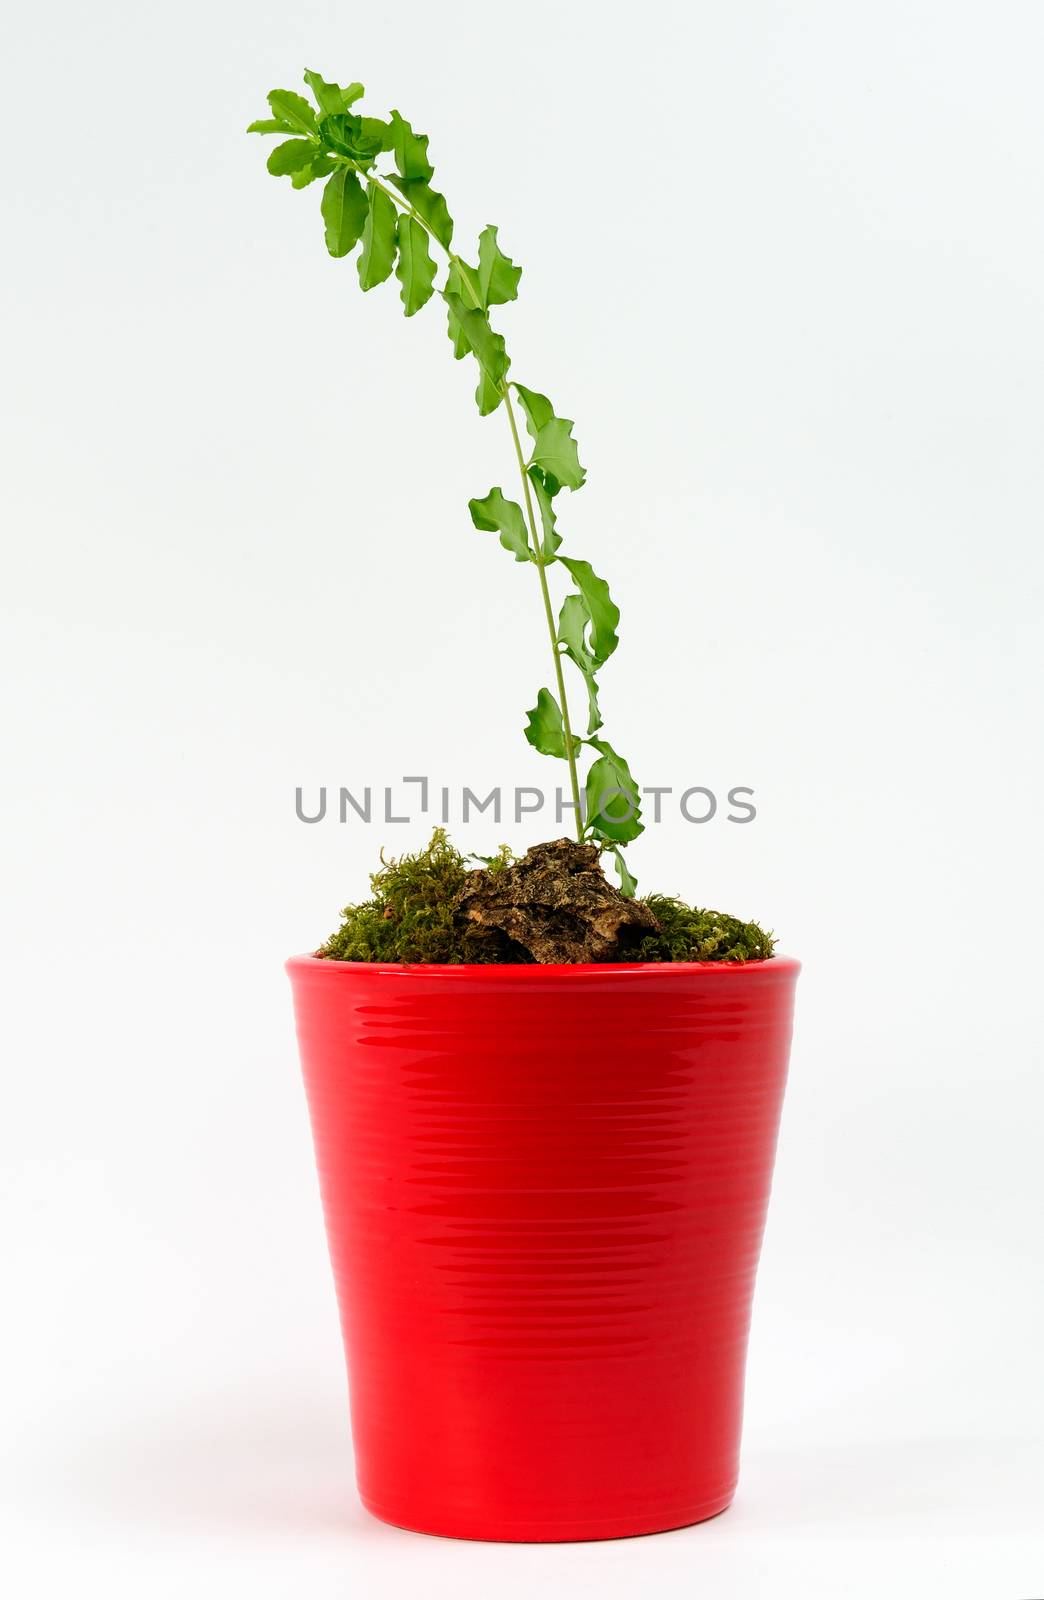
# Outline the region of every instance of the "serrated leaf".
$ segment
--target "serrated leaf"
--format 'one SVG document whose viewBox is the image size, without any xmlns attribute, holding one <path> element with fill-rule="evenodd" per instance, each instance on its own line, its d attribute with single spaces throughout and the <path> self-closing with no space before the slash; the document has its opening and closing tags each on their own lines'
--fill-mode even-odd
<svg viewBox="0 0 1044 1600">
<path fill-rule="evenodd" d="M 453 225 L 444 197 L 432 189 L 425 180 L 406 180 L 392 173 L 390 180 L 427 225 L 437 240 L 448 250 L 452 239 Z"/>
<path fill-rule="evenodd" d="M 270 134 L 293 134 L 296 130 L 289 124 L 278 119 L 259 119 L 251 123 L 246 129 L 247 133 Z"/>
<path fill-rule="evenodd" d="M 345 88 L 323 79 L 320 74 L 306 69 L 304 73 L 304 80 L 312 92 L 320 111 L 326 114 L 344 112 L 365 93 L 362 83 L 354 82 Z"/>
<path fill-rule="evenodd" d="M 474 355 L 494 386 L 502 384 L 510 364 L 506 351 L 503 337 L 492 330 L 486 316 L 480 311 L 466 307 L 460 295 L 447 288 L 442 291 L 449 312 L 451 337 L 456 347 L 458 337 L 462 338 Z"/>
<path fill-rule="evenodd" d="M 551 495 L 544 475 L 539 468 L 529 467 L 528 472 L 540 513 L 543 531 L 542 546 L 542 554 L 546 562 L 555 559 L 555 554 L 562 542 L 561 537 L 556 531 L 556 519 Z"/>
<path fill-rule="evenodd" d="M 620 612 L 611 597 L 607 583 L 595 574 L 589 562 L 559 555 L 558 560 L 568 569 L 583 599 L 591 624 L 590 652 L 595 666 L 600 667 L 617 648 L 618 638 L 616 631 L 620 618 Z"/>
<path fill-rule="evenodd" d="M 625 843 L 639 835 L 644 830 L 640 818 L 640 795 L 626 762 L 606 741 L 590 738 L 587 743 L 600 754 L 588 771 L 585 788 L 588 830 L 611 843 Z"/>
<path fill-rule="evenodd" d="M 316 153 L 316 147 L 311 141 L 302 139 L 292 139 L 277 146 L 270 152 L 267 162 L 267 169 L 271 175 L 290 175 L 310 164 Z"/>
<path fill-rule="evenodd" d="M 544 473 L 571 489 L 579 489 L 584 484 L 585 472 L 579 462 L 576 442 L 572 437 L 573 421 L 553 416 L 538 428 L 531 460 L 533 465 L 539 466 Z"/>
<path fill-rule="evenodd" d="M 469 501 L 469 510 L 475 527 L 483 531 L 495 531 L 499 533 L 502 546 L 514 555 L 517 561 L 523 562 L 533 559 L 528 539 L 525 521 L 521 507 L 515 502 L 507 499 L 499 487 L 494 487 L 484 499 L 473 499 Z"/>
<path fill-rule="evenodd" d="M 418 180 L 425 183 L 432 177 L 434 170 L 427 157 L 428 136 L 415 134 L 410 124 L 394 109 L 391 116 L 391 147 L 399 176 L 406 182 Z"/>
<path fill-rule="evenodd" d="M 293 91 L 285 90 L 274 90 L 266 97 L 274 117 L 289 125 L 293 129 L 299 132 L 313 134 L 317 133 L 317 119 L 313 109 L 306 99 Z"/>
<path fill-rule="evenodd" d="M 526 417 L 527 428 L 535 442 L 538 437 L 540 429 L 554 417 L 553 407 L 547 397 L 516 382 L 513 386 L 518 396 Z"/>
<path fill-rule="evenodd" d="M 384 191 L 371 184 L 368 191 L 368 207 L 362 235 L 362 249 L 358 263 L 360 285 L 365 292 L 386 280 L 391 274 L 395 259 L 397 239 L 397 213 L 393 202 Z"/>
<path fill-rule="evenodd" d="M 312 182 L 335 171 L 336 165 L 334 159 L 322 152 L 317 152 L 309 163 L 293 173 L 291 179 L 294 189 L 300 189 L 306 187 Z"/>
<path fill-rule="evenodd" d="M 517 298 L 517 287 L 522 271 L 501 251 L 497 242 L 497 227 L 490 225 L 484 229 L 479 238 L 479 286 L 482 306 L 485 310 L 492 305 L 507 303 Z"/>
<path fill-rule="evenodd" d="M 348 167 L 338 167 L 325 185 L 321 206 L 325 229 L 326 246 L 331 256 L 340 258 L 350 254 L 362 235 L 368 214 L 368 201 L 356 174 Z"/>
<path fill-rule="evenodd" d="M 421 224 L 407 214 L 400 214 L 397 221 L 398 259 L 395 271 L 401 285 L 400 295 L 408 318 L 417 312 L 432 296 L 436 267 L 429 250 L 427 233 Z"/>
<path fill-rule="evenodd" d="M 553 695 L 545 687 L 538 692 L 536 707 L 527 713 L 526 739 L 540 752 L 550 756 L 564 758 L 566 754 L 564 728 L 561 710 Z"/>
<path fill-rule="evenodd" d="M 620 881 L 620 892 L 626 898 L 633 898 L 636 892 L 637 884 L 636 878 L 630 873 L 623 855 L 619 848 L 614 845 L 611 852 L 614 858 L 616 870 Z"/>
</svg>

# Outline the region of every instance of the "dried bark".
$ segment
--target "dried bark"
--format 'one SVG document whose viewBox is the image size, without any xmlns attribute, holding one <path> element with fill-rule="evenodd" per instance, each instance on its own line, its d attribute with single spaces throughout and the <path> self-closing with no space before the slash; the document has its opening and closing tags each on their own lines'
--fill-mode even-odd
<svg viewBox="0 0 1044 1600">
<path fill-rule="evenodd" d="M 490 950 L 489 960 L 526 960 L 546 964 L 609 962 L 628 959 L 628 953 L 643 937 L 660 932 L 657 918 L 645 904 L 625 897 L 604 877 L 597 846 L 563 839 L 533 846 L 520 862 L 493 870 L 472 871 L 458 901 L 458 917 L 471 945 Z"/>
</svg>

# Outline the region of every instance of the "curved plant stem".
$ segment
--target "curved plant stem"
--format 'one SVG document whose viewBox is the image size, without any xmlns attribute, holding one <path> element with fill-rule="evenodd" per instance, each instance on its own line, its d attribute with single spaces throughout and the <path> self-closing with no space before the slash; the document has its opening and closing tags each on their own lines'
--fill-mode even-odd
<svg viewBox="0 0 1044 1600">
<path fill-rule="evenodd" d="M 551 642 L 557 688 L 562 715 L 564 739 L 577 837 L 582 843 L 584 836 L 584 822 L 576 760 L 576 742 L 572 733 L 556 625 L 546 575 L 546 562 L 538 532 L 532 500 L 532 492 L 507 378 L 498 385 L 504 402 L 523 488 L 525 507 L 534 564 L 537 568 L 545 614 Z M 452 250 L 442 244 L 427 222 L 405 197 L 381 181 L 377 175 L 347 159 L 343 164 L 352 167 L 364 181 L 382 191 L 397 208 L 416 220 L 452 264 L 456 265 L 476 310 L 483 310 L 472 280 L 471 271 Z"/>
</svg>

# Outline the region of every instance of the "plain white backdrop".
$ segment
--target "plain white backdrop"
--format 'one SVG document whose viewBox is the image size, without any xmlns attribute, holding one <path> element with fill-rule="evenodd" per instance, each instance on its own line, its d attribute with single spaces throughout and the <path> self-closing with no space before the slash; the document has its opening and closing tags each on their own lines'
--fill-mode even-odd
<svg viewBox="0 0 1044 1600">
<path fill-rule="evenodd" d="M 186 0 L 178 8 L 58 1 L 8 17 L 4 385 L 4 1174 L 4 1587 L 18 1597 L 453 1595 L 822 1596 L 1044 1596 L 1041 1180 L 1039 725 L 1044 393 L 1043 10 L 1018 3 L 562 4 L 359 7 Z M 723 1519 L 658 1539 L 569 1547 L 470 1546 L 398 1533 L 367 1518 L 354 1498 L 341 1357 L 282 960 L 327 934 L 384 845 L 417 845 L 426 830 L 296 822 L 294 788 L 393 783 L 406 772 L 473 787 L 547 781 L 519 730 L 546 668 L 536 585 L 468 521 L 466 503 L 512 470 L 501 419 L 479 420 L 435 305 L 407 324 L 393 282 L 362 298 L 353 266 L 325 255 L 317 192 L 274 181 L 244 126 L 306 68 L 365 83 L 374 113 L 397 106 L 424 131 L 464 245 L 489 221 L 524 270 L 520 300 L 501 317 L 518 374 L 574 419 L 590 482 L 562 511 L 567 540 L 609 578 L 623 609 L 622 646 L 603 676 L 607 731 L 644 783 L 755 788 L 757 823 L 652 826 L 631 853 L 641 883 L 766 921 L 804 962 L 790 1088 L 755 1312 L 741 1493 Z M 459 834 L 474 849 L 547 836 L 538 819 Z"/>
</svg>

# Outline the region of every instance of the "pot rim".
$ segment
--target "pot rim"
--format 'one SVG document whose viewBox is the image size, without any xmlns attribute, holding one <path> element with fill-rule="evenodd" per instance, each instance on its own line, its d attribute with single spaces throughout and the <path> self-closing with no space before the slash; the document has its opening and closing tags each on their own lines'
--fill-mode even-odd
<svg viewBox="0 0 1044 1600">
<path fill-rule="evenodd" d="M 523 982 L 537 982 L 548 979 L 565 982 L 576 981 L 611 975 L 639 980 L 653 976 L 702 976 L 713 982 L 713 975 L 719 975 L 725 981 L 735 981 L 743 974 L 772 972 L 796 975 L 802 969 L 798 958 L 783 954 L 764 959 L 739 962 L 656 962 L 551 964 L 529 963 L 488 963 L 458 964 L 369 962 L 345 961 L 300 953 L 289 958 L 284 965 L 287 973 L 318 968 L 357 975 L 439 978 L 450 982 L 467 978 L 488 981 L 510 977 Z"/>
</svg>

